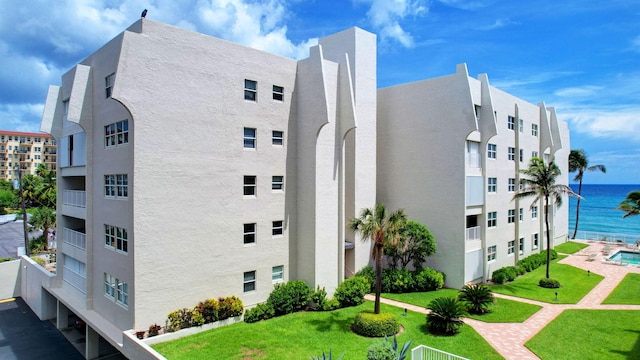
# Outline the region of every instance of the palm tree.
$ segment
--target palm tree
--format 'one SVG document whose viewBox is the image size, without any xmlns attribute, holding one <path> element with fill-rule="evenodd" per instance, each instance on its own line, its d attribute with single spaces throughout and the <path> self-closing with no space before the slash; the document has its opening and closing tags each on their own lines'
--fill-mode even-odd
<svg viewBox="0 0 640 360">
<path fill-rule="evenodd" d="M 474 314 L 482 314 L 489 311 L 489 305 L 495 304 L 495 299 L 490 288 L 483 284 L 468 284 L 463 286 L 458 295 L 458 300 L 459 300 L 466 304 L 469 311 Z"/>
<path fill-rule="evenodd" d="M 569 172 L 577 172 L 574 181 L 579 181 L 578 194 L 581 195 L 582 182 L 585 171 L 600 171 L 606 174 L 606 169 L 605 165 L 598 164 L 598 165 L 589 166 L 588 158 L 584 150 L 580 149 L 578 150 L 571 150 L 568 159 L 569 163 Z M 571 238 L 575 239 L 578 228 L 579 214 L 580 202 L 581 198 L 578 196 L 576 206 L 576 216 L 574 232 Z"/>
<path fill-rule="evenodd" d="M 620 203 L 616 209 L 620 210 L 625 211 L 625 215 L 623 215 L 623 218 L 640 215 L 640 191 L 635 190 L 629 193 L 625 199 Z"/>
<path fill-rule="evenodd" d="M 371 257 L 376 263 L 375 308 L 374 306 L 374 314 L 380 314 L 380 301 L 382 270 L 382 259 L 384 246 L 387 244 L 396 244 L 399 239 L 401 230 L 406 222 L 406 216 L 402 209 L 397 210 L 387 216 L 387 212 L 383 204 L 377 204 L 374 209 L 368 208 L 362 209 L 360 217 L 353 219 L 349 222 L 349 226 L 352 230 L 361 234 L 364 240 L 369 239 L 373 242 L 373 247 Z"/>
<path fill-rule="evenodd" d="M 547 166 L 542 159 L 535 157 L 530 160 L 528 169 L 521 170 L 520 172 L 529 178 L 523 178 L 525 187 L 514 195 L 513 199 L 518 199 L 533 196 L 534 200 L 531 205 L 532 209 L 540 200 L 544 200 L 545 225 L 547 242 L 547 247 L 546 278 L 549 278 L 550 259 L 551 237 L 549 222 L 549 207 L 554 201 L 559 208 L 562 204 L 562 196 L 565 195 L 580 197 L 573 192 L 569 186 L 562 184 L 556 184 L 557 179 L 561 172 L 558 166 L 551 160 Z"/>
</svg>

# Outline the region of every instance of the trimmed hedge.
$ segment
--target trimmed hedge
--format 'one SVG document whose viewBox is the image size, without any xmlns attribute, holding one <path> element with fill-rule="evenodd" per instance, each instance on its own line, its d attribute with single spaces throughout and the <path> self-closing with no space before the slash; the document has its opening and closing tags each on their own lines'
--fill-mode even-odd
<svg viewBox="0 0 640 360">
<path fill-rule="evenodd" d="M 185 308 L 171 312 L 168 316 L 165 325 L 166 332 L 174 332 L 189 327 L 202 325 L 206 323 L 212 322 L 242 315 L 244 311 L 244 306 L 241 300 L 236 295 L 217 299 L 208 299 L 197 304 L 193 309 Z"/>
<path fill-rule="evenodd" d="M 364 296 L 369 292 L 370 284 L 366 278 L 358 276 L 354 276 L 354 277 L 346 279 L 338 285 L 333 297 L 337 300 L 341 307 L 347 307 L 361 305 L 364 301 Z"/>
<path fill-rule="evenodd" d="M 383 269 L 382 274 L 381 291 L 385 293 L 396 293 L 423 292 L 436 290 L 444 287 L 445 278 L 444 274 L 431 268 L 426 268 L 416 271 L 410 271 L 406 269 Z M 375 292 L 375 271 L 372 266 L 367 265 L 357 272 L 355 276 L 360 276 L 366 278 L 369 282 L 370 287 L 368 292 Z"/>
<path fill-rule="evenodd" d="M 272 305 L 268 303 L 259 304 L 253 308 L 246 311 L 245 314 L 244 321 L 248 323 L 253 323 L 258 321 L 265 320 L 275 317 L 275 311 Z"/>
<path fill-rule="evenodd" d="M 534 270 L 541 266 L 546 264 L 546 250 L 542 251 L 542 252 L 533 254 L 523 259 L 519 260 L 516 264 L 518 266 L 508 266 L 495 270 L 492 274 L 492 281 L 498 284 L 502 284 L 509 281 L 513 281 L 518 276 Z M 551 260 L 557 259 L 558 255 L 557 251 L 551 248 L 550 255 Z"/>
<path fill-rule="evenodd" d="M 559 281 L 554 279 L 548 278 L 541 278 L 538 285 L 544 288 L 559 288 L 561 287 Z"/>
<path fill-rule="evenodd" d="M 365 310 L 358 313 L 352 326 L 352 331 L 357 334 L 369 337 L 378 337 L 389 336 L 398 333 L 400 328 L 400 325 L 396 318 L 393 314 L 380 312 L 380 314 L 376 314 L 371 310 Z"/>
</svg>

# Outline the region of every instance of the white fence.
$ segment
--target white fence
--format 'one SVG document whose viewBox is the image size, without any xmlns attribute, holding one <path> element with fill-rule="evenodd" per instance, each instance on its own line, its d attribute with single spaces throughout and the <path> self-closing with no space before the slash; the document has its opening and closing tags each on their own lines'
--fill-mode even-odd
<svg viewBox="0 0 640 360">
<path fill-rule="evenodd" d="M 465 358 L 452 354 L 436 349 L 424 345 L 420 345 L 411 350 L 411 359 L 414 360 L 470 360 Z"/>
<path fill-rule="evenodd" d="M 466 240 L 480 240 L 481 238 L 481 230 L 480 226 L 476 226 L 476 227 L 467 228 L 466 231 Z"/>
<path fill-rule="evenodd" d="M 640 235 L 621 234 L 601 232 L 582 231 L 578 231 L 576 235 L 576 239 L 587 240 L 592 240 L 608 242 L 633 244 L 640 239 Z"/>
<path fill-rule="evenodd" d="M 63 235 L 63 239 L 64 243 L 68 244 L 81 249 L 86 250 L 86 234 L 68 228 L 64 228 Z"/>
<path fill-rule="evenodd" d="M 64 190 L 63 195 L 63 204 L 82 208 L 86 208 L 86 192 L 78 190 Z"/>
</svg>

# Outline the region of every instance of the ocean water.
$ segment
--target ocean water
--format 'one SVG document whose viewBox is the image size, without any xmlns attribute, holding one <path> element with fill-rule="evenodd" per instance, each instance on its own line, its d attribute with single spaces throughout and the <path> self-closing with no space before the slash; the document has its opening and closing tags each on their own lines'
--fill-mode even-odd
<svg viewBox="0 0 640 360">
<path fill-rule="evenodd" d="M 640 185 L 603 185 L 583 184 L 581 194 L 583 198 L 580 204 L 580 214 L 578 231 L 599 232 L 632 235 L 639 239 L 640 235 L 640 216 L 630 217 L 623 219 L 624 211 L 614 210 L 624 199 L 629 192 L 636 190 L 640 190 Z M 575 211 L 577 199 L 569 198 L 569 236 L 572 236 L 575 225 Z M 578 190 L 578 184 L 570 184 L 570 186 L 576 194 Z"/>
</svg>

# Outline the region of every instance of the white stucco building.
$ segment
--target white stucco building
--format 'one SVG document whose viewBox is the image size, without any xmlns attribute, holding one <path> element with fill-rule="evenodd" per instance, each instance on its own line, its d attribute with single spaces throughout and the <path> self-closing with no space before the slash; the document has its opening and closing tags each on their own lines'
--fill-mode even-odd
<svg viewBox="0 0 640 360">
<path fill-rule="evenodd" d="M 73 312 L 87 323 L 87 358 L 95 355 L 99 335 L 117 347 L 122 345 L 122 331 L 164 322 L 169 311 L 192 306 L 205 298 L 238 295 L 247 307 L 265 301 L 275 282 L 300 279 L 333 292 L 338 283 L 369 263 L 371 246 L 346 230 L 348 220 L 359 215 L 361 209 L 383 201 L 389 208 L 404 207 L 409 216 L 427 225 L 436 236 L 439 250 L 430 264 L 447 274 L 447 285 L 460 286 L 467 281 L 484 281 L 491 271 L 535 250 L 531 245 L 531 234 L 543 234 L 539 219 L 530 219 L 528 204 L 513 204 L 507 182 L 525 166 L 533 151 L 557 157 L 565 174 L 568 149 L 568 127 L 556 119 L 554 109 L 528 103 L 489 86 L 486 75 L 472 80 L 462 64 L 454 75 L 376 90 L 376 36 L 357 27 L 320 39 L 306 60 L 296 61 L 142 18 L 63 76 L 61 86 L 49 87 L 41 128 L 55 137 L 59 145 L 58 178 L 58 274 L 36 284 L 27 276 L 22 280 L 23 297 L 41 318 L 58 318 L 58 327 L 65 327 L 66 313 Z M 567 233 L 566 208 L 555 216 L 556 239 Z M 506 254 L 509 240 L 525 237 L 523 254 Z M 526 208 L 523 222 L 507 223 L 507 209 Z M 506 159 L 510 148 L 523 151 L 523 162 Z M 498 158 L 486 157 L 487 145 L 496 144 Z M 498 214 L 497 226 L 485 226 L 492 211 Z M 486 191 L 491 177 L 499 180 L 497 191 Z M 516 121 L 515 129 L 506 127 L 512 116 Z M 495 245 L 496 259 L 486 260 Z M 531 135 L 535 123 L 539 135 Z"/>
</svg>

